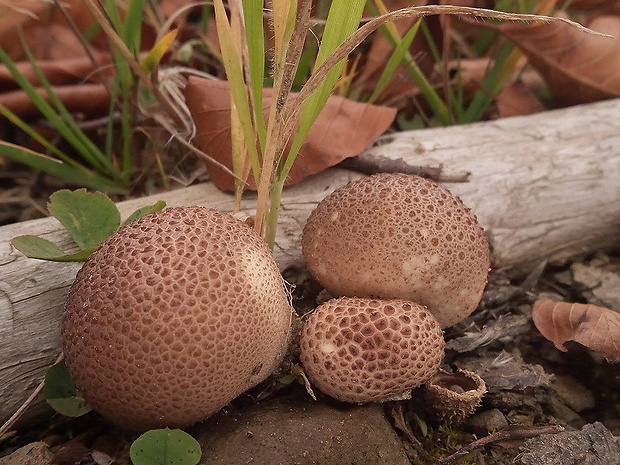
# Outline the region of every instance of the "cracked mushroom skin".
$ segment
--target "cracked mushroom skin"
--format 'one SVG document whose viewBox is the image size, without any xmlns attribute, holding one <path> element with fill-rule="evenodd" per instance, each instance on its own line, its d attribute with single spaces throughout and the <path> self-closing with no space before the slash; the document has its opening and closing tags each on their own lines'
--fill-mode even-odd
<svg viewBox="0 0 620 465">
<path fill-rule="evenodd" d="M 411 390 L 426 382 L 437 372 L 444 355 L 444 345 L 443 332 L 433 315 L 420 305 L 402 300 L 380 300 L 343 297 L 331 300 L 317 307 L 304 323 L 300 339 L 300 360 L 310 381 L 324 393 L 338 400 L 353 403 L 381 402 L 411 398 Z"/>
<path fill-rule="evenodd" d="M 242 393 L 267 378 L 277 366 L 286 349 L 292 311 L 279 270 L 267 245 L 251 228 L 225 213 L 203 207 L 176 207 L 146 216 L 120 229 L 101 245 L 79 272 L 70 290 L 62 323 L 63 348 L 68 369 L 87 403 L 109 420 L 127 429 L 142 430 L 165 427 L 182 428 L 209 417 Z"/>
<path fill-rule="evenodd" d="M 302 247 L 304 258 L 312 275 L 334 296 L 366 297 L 384 299 L 402 299 L 417 302 L 427 307 L 435 316 L 444 329 L 465 319 L 476 309 L 487 281 L 490 263 L 488 241 L 474 214 L 458 198 L 433 181 L 412 175 L 400 174 L 378 174 L 349 183 L 338 189 L 321 201 L 309 217 L 302 234 Z"/>
</svg>

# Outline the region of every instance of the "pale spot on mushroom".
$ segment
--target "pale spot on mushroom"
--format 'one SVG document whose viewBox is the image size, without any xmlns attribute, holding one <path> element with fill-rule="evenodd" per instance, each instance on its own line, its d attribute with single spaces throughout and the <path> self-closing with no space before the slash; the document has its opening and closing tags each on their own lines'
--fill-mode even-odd
<svg viewBox="0 0 620 465">
<path fill-rule="evenodd" d="M 327 355 L 338 351 L 337 346 L 330 342 L 326 342 L 320 345 L 320 349 L 323 353 Z"/>
<path fill-rule="evenodd" d="M 426 273 L 429 266 L 429 260 L 424 256 L 413 256 L 403 262 L 401 268 L 403 274 L 413 280 L 418 280 L 422 278 Z"/>
</svg>

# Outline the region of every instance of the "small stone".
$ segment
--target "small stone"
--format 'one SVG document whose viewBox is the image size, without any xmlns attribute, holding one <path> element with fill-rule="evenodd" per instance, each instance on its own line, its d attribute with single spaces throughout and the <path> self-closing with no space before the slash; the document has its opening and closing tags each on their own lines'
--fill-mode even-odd
<svg viewBox="0 0 620 465">
<path fill-rule="evenodd" d="M 328 404 L 312 400 L 308 397 L 287 396 L 258 404 L 240 414 L 218 414 L 203 424 L 197 425 L 191 432 L 202 446 L 202 465 L 235 464 L 310 465 L 315 464 L 346 465 L 354 464 L 377 465 L 409 465 L 402 442 L 386 418 L 381 405 L 348 406 Z M 248 437 L 247 432 L 252 431 L 252 438 Z"/>
<path fill-rule="evenodd" d="M 49 449 L 47 444 L 43 442 L 33 442 L 19 449 L 7 456 L 0 458 L 0 465 L 51 465 L 55 464 L 54 456 Z"/>
<path fill-rule="evenodd" d="M 560 375 L 556 375 L 550 386 L 557 394 L 562 401 L 564 403 L 574 411 L 577 412 L 593 408 L 595 405 L 595 399 L 591 391 L 586 388 L 573 378 L 569 376 Z"/>
<path fill-rule="evenodd" d="M 504 429 L 509 424 L 505 417 L 500 410 L 496 408 L 492 408 L 492 409 L 481 412 L 472 416 L 467 422 L 467 423 L 474 433 L 480 436 L 485 436 L 490 433 Z"/>
<path fill-rule="evenodd" d="M 555 417 L 559 420 L 567 424 L 572 424 L 573 426 L 581 420 L 581 417 L 574 411 L 563 403 L 556 397 L 550 397 L 548 402 L 552 412 Z"/>
<path fill-rule="evenodd" d="M 521 448 L 521 452 L 515 462 L 522 465 L 618 465 L 620 461 L 620 438 L 615 437 L 602 423 L 596 422 L 584 426 L 581 431 L 566 431 L 556 434 L 548 434 L 527 440 Z"/>
</svg>

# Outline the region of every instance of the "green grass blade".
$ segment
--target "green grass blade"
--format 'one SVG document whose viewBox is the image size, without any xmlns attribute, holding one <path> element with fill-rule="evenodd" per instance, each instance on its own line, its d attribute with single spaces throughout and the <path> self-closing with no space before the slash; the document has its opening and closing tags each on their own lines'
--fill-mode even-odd
<svg viewBox="0 0 620 465">
<path fill-rule="evenodd" d="M 419 89 L 421 94 L 431 109 L 435 117 L 444 125 L 452 124 L 452 119 L 448 107 L 426 78 L 424 74 L 420 69 L 408 49 L 403 58 L 403 63 L 412 79 Z M 389 23 L 380 27 L 381 31 L 396 50 L 401 40 L 394 26 Z M 388 11 L 381 1 L 377 1 L 377 7 L 369 3 L 368 8 L 376 17 L 387 13 Z M 437 50 L 435 48 L 435 59 L 440 60 Z M 434 43 L 431 39 L 428 43 L 434 45 Z"/>
<path fill-rule="evenodd" d="M 116 193 L 120 194 L 126 192 L 125 188 L 111 180 L 90 170 L 73 166 L 45 155 L 8 142 L 0 141 L 0 155 L 38 170 L 43 171 L 51 175 L 56 176 L 74 184 L 85 187 L 110 193 Z"/>
<path fill-rule="evenodd" d="M 242 0 L 248 51 L 249 67 L 251 82 L 251 91 L 253 95 L 255 128 L 257 132 L 262 150 L 264 151 L 266 136 L 266 126 L 262 110 L 262 98 L 264 82 L 265 68 L 265 58 L 264 33 L 263 12 L 264 0 Z"/>
<path fill-rule="evenodd" d="M 488 107 L 493 101 L 505 82 L 504 75 L 504 67 L 514 48 L 514 44 L 510 42 L 506 42 L 502 46 L 496 56 L 492 67 L 485 75 L 481 89 L 477 91 L 459 123 L 465 124 L 479 121 Z"/>
<path fill-rule="evenodd" d="M 41 97 L 33 85 L 21 74 L 5 51 L 0 48 L 0 60 L 5 64 L 20 87 L 29 97 L 42 114 L 59 133 L 64 138 L 77 150 L 82 158 L 93 168 L 114 177 L 118 177 L 120 173 L 107 158 L 85 134 L 80 128 L 54 92 L 50 84 L 38 66 L 29 48 L 25 44 L 21 30 L 19 34 L 24 46 L 24 50 L 40 83 L 46 92 L 51 104 Z"/>
<path fill-rule="evenodd" d="M 0 105 L 0 114 L 34 140 L 43 146 L 47 150 L 55 155 L 66 164 L 79 168 L 77 167 L 85 168 L 71 157 L 59 149 L 25 122 L 9 109 L 2 105 Z"/>
<path fill-rule="evenodd" d="M 409 30 L 402 39 L 398 39 L 396 48 L 388 61 L 378 81 L 375 88 L 368 101 L 370 103 L 374 102 L 385 88 L 391 78 L 398 67 L 404 59 L 419 29 L 422 20 L 420 19 Z"/>
<path fill-rule="evenodd" d="M 215 0 L 214 2 L 216 25 L 220 42 L 223 60 L 231 92 L 231 96 L 239 116 L 240 122 L 245 139 L 256 184 L 258 185 L 260 177 L 261 168 L 256 143 L 250 108 L 243 74 L 241 58 L 238 53 L 234 45 L 235 41 L 232 30 L 222 0 Z M 239 176 L 241 173 L 235 172 Z M 240 162 L 238 166 L 243 165 Z"/>
<path fill-rule="evenodd" d="M 141 34 L 142 28 L 143 8 L 144 0 L 132 0 L 128 2 L 128 6 L 125 17 L 125 20 L 122 26 L 121 33 L 121 37 L 131 52 L 133 52 L 136 57 L 141 48 Z"/>
<path fill-rule="evenodd" d="M 327 60 L 331 53 L 350 35 L 357 29 L 366 3 L 364 0 L 334 0 L 331 5 L 316 60 L 314 69 L 316 69 Z M 320 85 L 303 104 L 303 108 L 299 122 L 299 126 L 292 143 L 291 150 L 288 155 L 279 176 L 286 177 L 311 127 L 326 103 L 347 61 L 343 59 L 334 66 Z"/>
</svg>

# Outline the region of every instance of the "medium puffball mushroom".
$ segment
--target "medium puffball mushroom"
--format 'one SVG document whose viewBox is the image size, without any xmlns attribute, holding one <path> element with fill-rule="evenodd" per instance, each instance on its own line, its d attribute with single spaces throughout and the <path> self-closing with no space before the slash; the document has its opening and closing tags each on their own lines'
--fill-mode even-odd
<svg viewBox="0 0 620 465">
<path fill-rule="evenodd" d="M 438 370 L 444 355 L 444 345 L 443 332 L 433 315 L 420 305 L 402 300 L 380 300 L 343 297 L 331 300 L 317 307 L 304 323 L 300 340 L 301 353 L 300 357 L 304 370 L 311 382 L 324 393 L 338 400 L 353 403 L 380 402 L 410 398 L 411 391 L 431 378 Z"/>
<path fill-rule="evenodd" d="M 487 239 L 474 214 L 456 197 L 435 182 L 417 176 L 401 174 L 378 174 L 349 183 L 323 199 L 309 217 L 302 236 L 303 254 L 312 275 L 333 295 L 410 300 L 428 307 L 445 329 L 468 317 L 477 307 L 487 280 L 489 265 L 489 248 Z"/>
<path fill-rule="evenodd" d="M 166 209 L 138 220 L 119 230 L 100 246 L 79 272 L 69 294 L 62 324 L 63 346 L 66 363 L 77 387 L 90 405 L 108 419 L 126 428 L 140 430 L 164 427 L 186 427 L 215 413 L 237 396 L 260 382 L 272 373 L 285 353 L 292 311 L 281 275 L 270 251 L 264 242 L 250 227 L 225 213 L 201 207 L 181 207 Z"/>
</svg>

